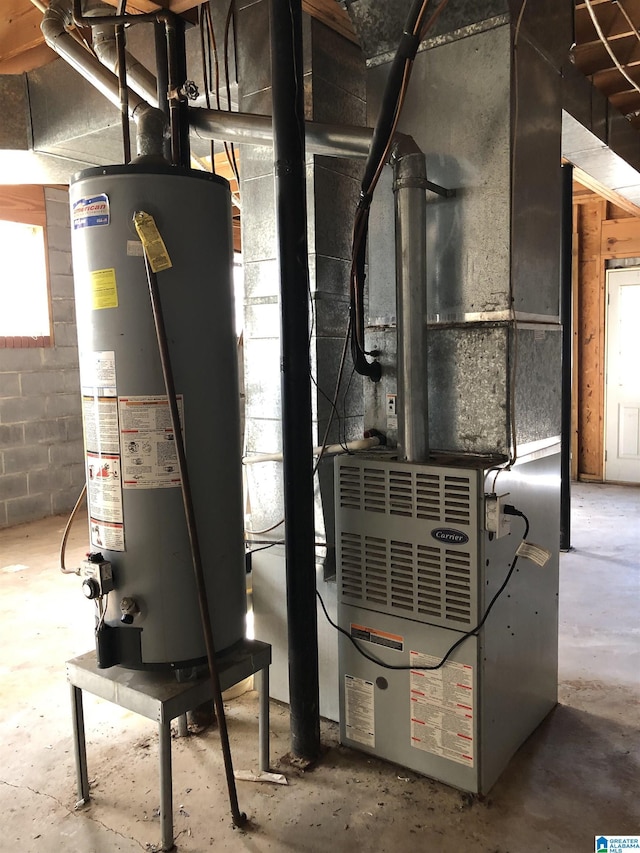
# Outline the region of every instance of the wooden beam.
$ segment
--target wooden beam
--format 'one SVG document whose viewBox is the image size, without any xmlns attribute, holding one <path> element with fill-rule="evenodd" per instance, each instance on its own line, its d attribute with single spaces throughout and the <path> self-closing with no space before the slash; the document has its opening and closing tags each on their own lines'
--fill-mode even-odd
<svg viewBox="0 0 640 853">
<path fill-rule="evenodd" d="M 58 55 L 44 43 L 19 53 L 10 58 L 4 59 L 0 59 L 0 74 L 21 74 L 46 65 L 58 58 Z"/>
<path fill-rule="evenodd" d="M 597 72 L 590 77 L 594 86 L 607 97 L 630 88 L 629 82 L 620 72 L 617 68 L 611 68 L 603 71 Z M 640 86 L 640 64 L 626 66 L 624 71 Z"/>
<path fill-rule="evenodd" d="M 606 37 L 612 42 L 624 36 L 633 34 L 628 22 L 618 7 L 614 4 L 601 5 L 597 12 L 597 19 Z M 599 38 L 587 9 L 586 8 L 575 14 L 575 43 L 582 46 L 590 42 L 598 42 Z"/>
<path fill-rule="evenodd" d="M 320 21 L 347 39 L 357 44 L 359 43 L 352 24 L 347 12 L 334 0 L 302 0 L 302 6 L 303 10 L 313 17 Z"/>
<path fill-rule="evenodd" d="M 302 8 L 306 13 L 319 20 L 351 41 L 358 43 L 351 21 L 346 11 L 338 4 L 337 0 L 302 0 Z M 160 8 L 167 8 L 177 14 L 182 14 L 198 7 L 203 0 L 159 0 L 155 2 L 151 0 L 130 0 L 128 7 L 129 11 L 144 12 L 154 11 Z M 117 6 L 118 0 L 106 0 L 110 5 Z"/>
<path fill-rule="evenodd" d="M 574 164 L 573 174 L 574 180 L 580 184 L 618 207 L 620 207 L 634 217 L 640 217 L 640 207 L 636 205 L 615 191 L 606 187 Z"/>
<path fill-rule="evenodd" d="M 46 221 L 44 191 L 43 187 L 38 185 L 6 185 L 0 187 L 0 220 L 4 220 L 44 226 Z"/>
<path fill-rule="evenodd" d="M 606 200 L 595 198 L 592 203 L 579 206 L 578 229 L 580 233 L 580 244 L 578 270 L 579 282 L 575 321 L 578 338 L 578 360 L 579 364 L 578 385 L 578 474 L 581 479 L 586 476 L 601 480 L 603 476 L 604 372 L 604 305 L 605 271 L 601 253 L 602 223 L 606 216 Z"/>
<path fill-rule="evenodd" d="M 11 59 L 26 51 L 38 46 L 44 43 L 44 38 L 40 29 L 40 23 L 42 19 L 42 13 L 27 0 L 3 0 L 0 21 L 0 61 Z"/>
<path fill-rule="evenodd" d="M 578 45 L 573 52 L 576 66 L 582 73 L 588 76 L 614 67 L 614 64 L 603 43 L 599 41 L 591 42 L 584 45 Z M 614 42 L 612 46 L 617 59 L 624 66 L 640 62 L 640 43 L 633 33 L 622 37 Z"/>
<path fill-rule="evenodd" d="M 601 240 L 601 253 L 604 259 L 632 257 L 640 257 L 640 220 L 633 218 L 617 219 L 606 220 L 602 223 Z"/>
</svg>

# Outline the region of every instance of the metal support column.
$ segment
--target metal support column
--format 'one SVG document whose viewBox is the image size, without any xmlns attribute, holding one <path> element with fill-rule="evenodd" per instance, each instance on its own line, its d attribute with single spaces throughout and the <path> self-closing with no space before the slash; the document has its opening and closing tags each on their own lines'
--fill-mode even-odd
<svg viewBox="0 0 640 853">
<path fill-rule="evenodd" d="M 291 746 L 294 756 L 311 762 L 317 759 L 320 749 L 318 652 L 317 628 L 314 508 L 308 293 L 309 285 L 306 204 L 301 0 L 270 0 L 273 121 L 278 247 L 280 274 L 281 353 L 284 502 L 286 530 L 286 562 Z"/>
<path fill-rule="evenodd" d="M 560 507 L 560 550 L 565 551 L 571 550 L 571 453 L 572 431 L 572 351 L 573 347 L 572 320 L 572 251 L 573 229 L 573 168 L 571 164 L 562 165 L 562 214 L 560 298 L 561 308 L 562 336 L 561 421 L 561 484 Z"/>
<path fill-rule="evenodd" d="M 162 851 L 172 850 L 174 845 L 173 826 L 172 768 L 171 757 L 171 725 L 169 721 L 159 723 L 158 729 L 159 733 L 159 765 L 160 787 L 160 814 Z"/>
<path fill-rule="evenodd" d="M 270 743 L 269 720 L 269 666 L 262 668 L 258 676 L 259 680 L 259 770 L 262 772 L 269 772 L 270 768 Z"/>
<path fill-rule="evenodd" d="M 71 693 L 72 719 L 74 739 L 74 751 L 76 771 L 78 800 L 75 807 L 87 804 L 90 798 L 88 777 L 84 720 L 82 690 L 71 683 L 70 687 Z"/>
</svg>

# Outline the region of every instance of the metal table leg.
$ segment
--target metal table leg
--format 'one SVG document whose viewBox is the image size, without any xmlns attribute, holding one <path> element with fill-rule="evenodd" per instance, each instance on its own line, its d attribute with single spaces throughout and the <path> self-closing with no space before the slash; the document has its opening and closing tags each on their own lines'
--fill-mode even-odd
<svg viewBox="0 0 640 853">
<path fill-rule="evenodd" d="M 159 752 L 160 774 L 160 812 L 162 851 L 172 850 L 174 846 L 173 823 L 172 782 L 171 753 L 171 722 L 159 723 Z"/>
<path fill-rule="evenodd" d="M 82 690 L 72 684 L 71 689 L 72 718 L 74 742 L 74 750 L 76 769 L 78 800 L 75 807 L 83 806 L 88 803 L 90 798 L 88 777 L 84 723 Z"/>
<path fill-rule="evenodd" d="M 263 772 L 268 772 L 270 768 L 270 743 L 269 720 L 269 666 L 267 665 L 259 672 L 259 769 Z"/>
</svg>

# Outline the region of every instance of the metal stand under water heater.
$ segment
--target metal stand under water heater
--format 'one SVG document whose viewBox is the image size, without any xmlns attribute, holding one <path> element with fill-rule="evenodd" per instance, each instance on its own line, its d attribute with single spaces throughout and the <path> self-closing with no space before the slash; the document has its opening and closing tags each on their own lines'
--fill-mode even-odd
<svg viewBox="0 0 640 853">
<path fill-rule="evenodd" d="M 154 219 L 168 257 L 158 281 L 179 408 L 216 650 L 220 653 L 241 641 L 245 630 L 245 592 L 236 347 L 233 319 L 231 218 L 228 184 L 216 175 L 161 165 L 133 165 L 91 169 L 79 174 L 70 187 L 73 233 L 73 252 L 91 549 L 82 570 L 84 594 L 95 602 L 98 667 L 120 664 L 133 669 L 183 668 L 207 661 L 200 618 L 174 438 L 151 306 L 142 244 L 134 225 L 134 213 L 144 211 Z"/>
<path fill-rule="evenodd" d="M 559 512 L 559 447 L 552 443 L 499 474 L 500 497 L 490 493 L 496 477 L 495 459 L 431 455 L 429 463 L 402 462 L 385 452 L 336 459 L 336 493 L 338 568 L 339 661 L 342 742 L 472 793 L 486 793 L 495 782 L 511 756 L 557 702 L 557 611 Z M 521 516 L 505 515 L 505 507 L 524 513 L 540 549 L 522 544 L 527 524 Z M 509 575 L 508 581 L 479 629 L 488 608 Z M 519 547 L 520 558 L 509 577 Z M 444 665 L 437 666 L 455 644 Z"/>
</svg>

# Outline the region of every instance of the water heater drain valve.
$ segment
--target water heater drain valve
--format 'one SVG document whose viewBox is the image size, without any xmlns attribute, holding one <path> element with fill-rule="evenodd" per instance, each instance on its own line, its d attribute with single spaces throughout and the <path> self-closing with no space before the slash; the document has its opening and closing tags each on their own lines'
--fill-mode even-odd
<svg viewBox="0 0 640 853">
<path fill-rule="evenodd" d="M 103 558 L 102 554 L 98 552 L 87 554 L 87 559 L 82 563 L 81 574 L 83 578 L 82 587 L 83 593 L 87 599 L 91 600 L 103 597 L 114 589 L 112 569 L 111 563 Z"/>
</svg>

